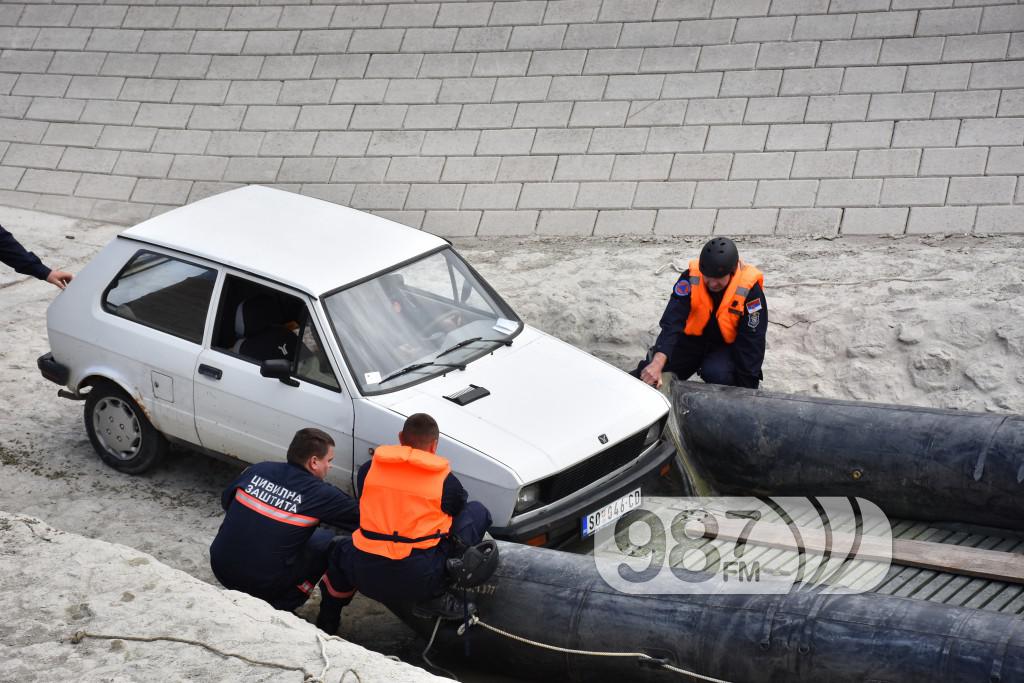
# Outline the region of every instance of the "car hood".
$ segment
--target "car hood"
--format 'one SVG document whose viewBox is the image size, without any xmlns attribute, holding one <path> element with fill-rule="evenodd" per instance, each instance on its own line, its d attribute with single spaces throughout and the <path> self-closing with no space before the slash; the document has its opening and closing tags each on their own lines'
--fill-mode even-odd
<svg viewBox="0 0 1024 683">
<path fill-rule="evenodd" d="M 464 371 L 455 371 L 397 392 L 368 398 L 404 416 L 419 412 L 430 413 L 437 421 L 444 434 L 510 467 L 524 484 L 536 481 L 571 466 L 645 428 L 668 412 L 669 403 L 660 393 L 618 369 L 566 343 L 526 326 L 510 347 L 498 347 L 494 352 L 470 363 Z M 490 395 L 463 406 L 444 398 L 471 385 L 486 387 Z"/>
</svg>

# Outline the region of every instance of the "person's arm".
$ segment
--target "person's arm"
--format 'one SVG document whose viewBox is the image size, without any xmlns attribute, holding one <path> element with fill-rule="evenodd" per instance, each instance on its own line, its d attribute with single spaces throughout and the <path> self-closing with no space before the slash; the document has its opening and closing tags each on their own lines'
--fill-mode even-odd
<svg viewBox="0 0 1024 683">
<path fill-rule="evenodd" d="M 739 323 L 736 340 L 733 345 L 733 353 L 736 370 L 736 380 L 738 386 L 756 389 L 762 376 L 761 370 L 765 353 L 768 318 L 768 308 L 761 285 L 755 284 L 751 289 L 745 301 L 744 312 Z"/>
<path fill-rule="evenodd" d="M 661 331 L 652 349 L 652 359 L 642 370 L 640 376 L 641 380 L 656 387 L 661 387 L 661 374 L 684 329 L 690 310 L 690 291 L 689 272 L 687 268 L 681 275 L 673 287 L 672 293 L 659 323 Z"/>
<path fill-rule="evenodd" d="M 453 517 L 459 514 L 463 509 L 468 499 L 468 493 L 454 474 L 449 473 L 444 481 L 442 493 L 441 508 L 444 513 Z"/>
<path fill-rule="evenodd" d="M 0 226 L 0 260 L 19 273 L 32 276 L 45 281 L 51 273 L 51 269 L 45 266 L 35 254 L 25 249 L 10 232 Z"/>
<path fill-rule="evenodd" d="M 320 518 L 322 522 L 347 531 L 353 531 L 359 527 L 359 507 L 356 500 L 331 484 L 324 483 L 322 490 L 325 499 Z"/>
</svg>

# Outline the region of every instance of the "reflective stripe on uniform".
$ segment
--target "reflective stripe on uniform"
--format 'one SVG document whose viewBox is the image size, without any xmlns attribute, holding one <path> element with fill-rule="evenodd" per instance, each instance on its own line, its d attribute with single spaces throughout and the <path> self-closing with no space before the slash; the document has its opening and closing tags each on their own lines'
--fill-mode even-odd
<svg viewBox="0 0 1024 683">
<path fill-rule="evenodd" d="M 334 588 L 330 582 L 330 581 L 326 573 L 322 578 L 322 582 L 328 593 L 335 598 L 345 598 L 352 597 L 356 592 L 355 588 L 349 591 L 340 591 Z"/>
<path fill-rule="evenodd" d="M 319 520 L 316 518 L 298 514 L 288 513 L 263 502 L 239 489 L 236 492 L 235 498 L 240 504 L 264 516 L 277 521 L 301 527 L 312 527 L 319 525 Z"/>
</svg>

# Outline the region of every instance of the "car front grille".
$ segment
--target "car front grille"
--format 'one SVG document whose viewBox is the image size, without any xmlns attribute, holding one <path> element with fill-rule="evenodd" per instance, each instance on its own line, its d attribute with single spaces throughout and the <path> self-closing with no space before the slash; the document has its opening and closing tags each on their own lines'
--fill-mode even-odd
<svg viewBox="0 0 1024 683">
<path fill-rule="evenodd" d="M 572 494 L 637 458 L 644 451 L 644 439 L 649 428 L 645 428 L 626 439 L 571 467 L 540 482 L 540 494 L 541 504 L 549 504 Z"/>
</svg>

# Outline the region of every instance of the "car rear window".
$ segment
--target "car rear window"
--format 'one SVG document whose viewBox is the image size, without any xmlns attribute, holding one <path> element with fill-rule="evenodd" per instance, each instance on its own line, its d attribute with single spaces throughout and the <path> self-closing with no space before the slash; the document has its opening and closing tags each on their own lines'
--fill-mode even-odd
<svg viewBox="0 0 1024 683">
<path fill-rule="evenodd" d="M 170 256 L 149 251 L 138 251 L 108 287 L 103 297 L 103 307 L 110 313 L 195 343 L 202 343 L 205 322 L 216 278 L 216 270 L 180 260 Z"/>
</svg>

